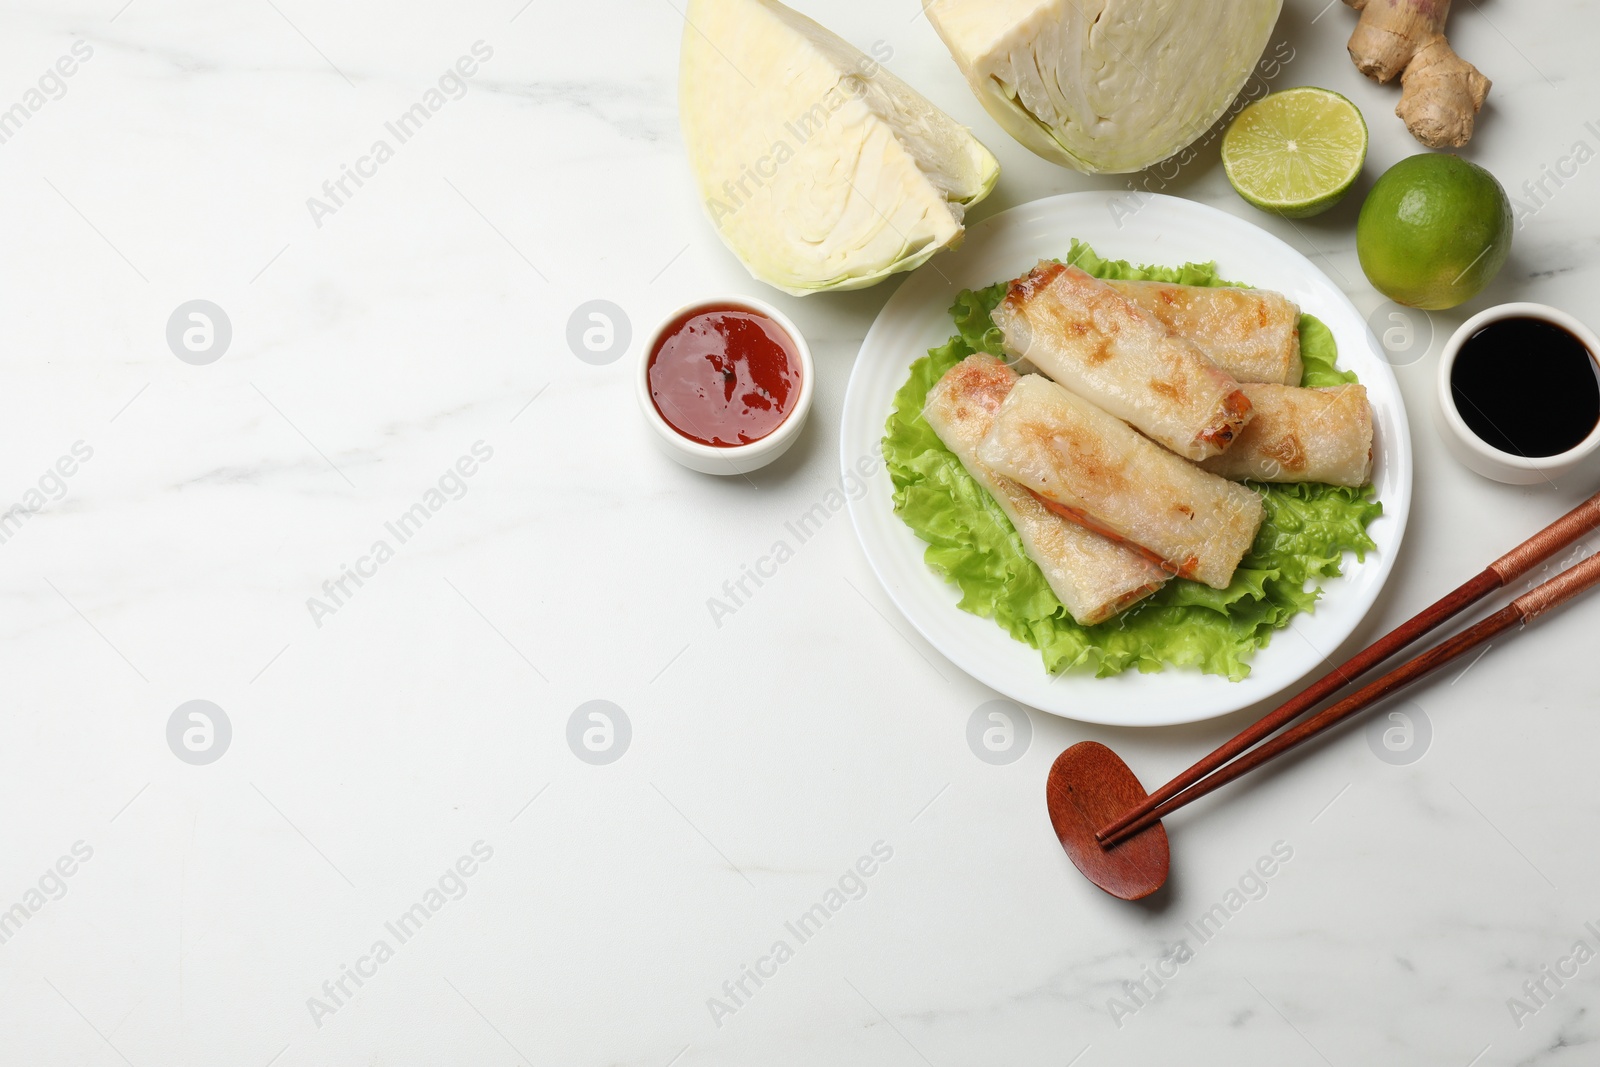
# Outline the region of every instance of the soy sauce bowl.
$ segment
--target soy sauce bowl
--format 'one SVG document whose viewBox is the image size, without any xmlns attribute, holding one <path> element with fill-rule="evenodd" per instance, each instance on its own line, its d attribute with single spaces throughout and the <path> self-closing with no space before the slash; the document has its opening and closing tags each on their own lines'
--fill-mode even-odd
<svg viewBox="0 0 1600 1067">
<path fill-rule="evenodd" d="M 727 296 L 697 300 L 670 312 L 652 332 L 643 348 L 635 378 L 637 400 L 655 443 L 664 454 L 694 471 L 716 475 L 742 475 L 760 469 L 784 455 L 798 438 L 810 410 L 815 386 L 815 369 L 809 346 L 796 325 L 782 312 L 764 301 L 744 296 Z M 725 446 L 711 445 L 689 438 L 663 416 L 652 396 L 650 372 L 657 350 L 665 338 L 691 313 L 727 308 L 748 311 L 770 319 L 792 342 L 799 378 L 797 394 L 787 415 L 769 433 L 751 442 Z"/>
<path fill-rule="evenodd" d="M 1576 446 L 1553 455 L 1536 457 L 1521 456 L 1493 446 L 1473 431 L 1460 412 L 1454 394 L 1454 372 L 1463 347 L 1489 325 L 1511 319 L 1532 319 L 1563 329 L 1587 349 L 1592 368 L 1600 375 L 1600 337 L 1572 315 L 1551 306 L 1521 302 L 1495 306 L 1468 319 L 1453 335 L 1444 348 L 1438 369 L 1434 424 L 1448 449 L 1457 460 L 1480 475 L 1502 483 L 1520 485 L 1550 483 L 1588 462 L 1600 448 L 1600 421 Z M 1526 369 L 1507 361 L 1506 374 L 1527 373 Z"/>
</svg>

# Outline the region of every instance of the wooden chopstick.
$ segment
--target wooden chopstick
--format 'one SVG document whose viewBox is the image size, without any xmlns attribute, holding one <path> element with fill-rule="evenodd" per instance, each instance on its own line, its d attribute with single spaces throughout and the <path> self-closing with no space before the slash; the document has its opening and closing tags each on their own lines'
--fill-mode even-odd
<svg viewBox="0 0 1600 1067">
<path fill-rule="evenodd" d="M 1146 817 L 1213 772 L 1478 601 L 1523 576 L 1581 538 L 1600 529 L 1600 492 L 1490 565 L 1484 571 L 1329 672 L 1168 782 L 1139 804 L 1097 832 L 1096 837 L 1104 846 L 1126 838 L 1134 824 L 1150 825 Z"/>
<path fill-rule="evenodd" d="M 1596 553 L 1515 600 L 1511 604 L 1441 644 L 1413 658 L 1344 699 L 1268 741 L 1135 820 L 1104 842 L 1108 847 L 1143 830 L 1169 814 L 1324 731 L 1516 625 L 1526 625 L 1557 606 L 1600 583 L 1600 553 Z"/>
</svg>

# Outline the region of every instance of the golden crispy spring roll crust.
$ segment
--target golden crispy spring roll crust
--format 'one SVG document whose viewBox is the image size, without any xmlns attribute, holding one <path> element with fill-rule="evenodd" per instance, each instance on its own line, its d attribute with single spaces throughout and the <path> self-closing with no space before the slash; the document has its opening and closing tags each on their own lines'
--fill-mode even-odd
<svg viewBox="0 0 1600 1067">
<path fill-rule="evenodd" d="M 1270 482 L 1316 482 L 1356 488 L 1370 483 L 1372 471 L 1373 421 L 1366 390 L 1358 384 L 1312 389 L 1263 384 L 1248 384 L 1242 387 L 1252 402 L 1255 417 L 1226 453 L 1201 462 L 1205 469 L 1228 479 Z"/>
<path fill-rule="evenodd" d="M 1175 334 L 1132 301 L 1078 268 L 1054 263 L 1043 263 L 1013 284 L 992 317 L 1003 334 L 1006 354 L 1027 359 L 1046 375 L 1184 457 L 1199 460 L 1224 451 L 1249 419 L 1249 403 L 1234 379 L 1214 365 L 1195 344 Z"/>
<path fill-rule="evenodd" d="M 1298 386 L 1303 376 L 1299 332 L 1300 309 L 1284 295 L 1266 290 L 1182 285 L 1147 281 L 1110 281 L 1106 284 L 1147 312 L 1172 331 L 1195 343 L 1216 365 L 1241 383 L 1268 383 Z"/>
<path fill-rule="evenodd" d="M 1015 384 L 995 418 L 993 428 L 978 449 L 978 461 L 1052 503 L 1060 514 L 1150 553 L 1172 573 L 1225 589 L 1244 554 L 1250 549 L 1265 514 L 1257 493 L 1207 472 L 1164 449 L 1089 402 L 1041 376 L 1028 375 Z"/>
<path fill-rule="evenodd" d="M 1115 543 L 1052 513 L 1032 494 L 977 462 L 976 449 L 991 429 L 995 414 L 1017 381 L 1018 374 L 992 355 L 973 355 L 947 372 L 928 394 L 923 417 L 979 484 L 991 494 L 1015 527 L 1029 556 L 1040 568 L 1050 586 L 1072 617 L 1086 626 L 1106 620 L 1163 586 L 1168 574 L 1137 551 Z"/>
</svg>

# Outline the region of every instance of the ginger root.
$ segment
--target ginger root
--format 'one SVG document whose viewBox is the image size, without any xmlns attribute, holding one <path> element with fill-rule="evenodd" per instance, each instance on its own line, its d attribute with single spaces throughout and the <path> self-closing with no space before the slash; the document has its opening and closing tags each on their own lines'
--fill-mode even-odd
<svg viewBox="0 0 1600 1067">
<path fill-rule="evenodd" d="M 1430 148 L 1463 147 L 1473 135 L 1476 117 L 1490 91 L 1491 81 L 1452 50 L 1443 32 L 1452 0 L 1343 0 L 1362 14 L 1347 48 L 1358 70 L 1383 84 L 1400 74 L 1404 90 L 1396 112 L 1417 140 Z"/>
</svg>

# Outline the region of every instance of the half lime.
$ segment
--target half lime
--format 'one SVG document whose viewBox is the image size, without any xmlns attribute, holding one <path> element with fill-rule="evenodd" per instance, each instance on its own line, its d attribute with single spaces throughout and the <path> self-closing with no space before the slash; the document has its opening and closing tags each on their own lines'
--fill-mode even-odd
<svg viewBox="0 0 1600 1067">
<path fill-rule="evenodd" d="M 1287 218 L 1304 218 L 1325 212 L 1341 200 L 1357 180 L 1366 159 L 1369 132 L 1360 111 L 1351 101 L 1336 92 L 1314 87 L 1300 87 L 1272 94 L 1246 107 L 1236 118 L 1222 140 L 1221 155 L 1227 178 L 1240 196 L 1255 207 Z"/>
</svg>

